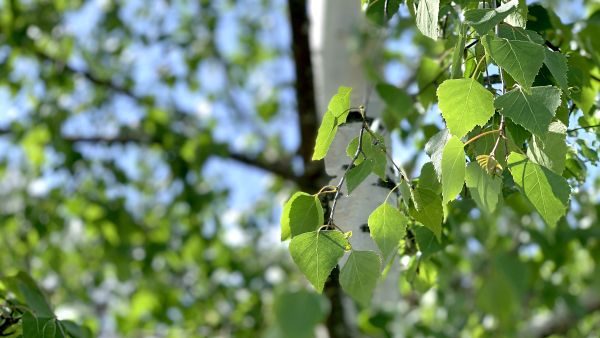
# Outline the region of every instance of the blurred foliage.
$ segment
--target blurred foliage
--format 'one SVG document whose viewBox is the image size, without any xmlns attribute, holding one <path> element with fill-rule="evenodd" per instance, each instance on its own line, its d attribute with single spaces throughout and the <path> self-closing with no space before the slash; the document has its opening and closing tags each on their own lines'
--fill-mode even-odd
<svg viewBox="0 0 600 338">
<path fill-rule="evenodd" d="M 244 187 L 227 185 L 234 152 L 272 161 L 290 158 L 297 147 L 294 98 L 286 3 L 275 0 L 214 1 L 169 0 L 152 1 L 4 0 L 0 2 L 0 333 L 29 337 L 66 334 L 76 337 L 259 337 L 310 337 L 328 313 L 327 300 L 308 290 L 273 235 L 279 205 L 290 193 L 290 183 L 271 176 L 264 187 L 242 175 Z M 461 337 L 512 336 L 559 308 L 574 312 L 575 321 L 566 334 L 571 337 L 590 336 L 600 329 L 599 312 L 587 313 L 585 300 L 599 283 L 600 242 L 597 169 L 598 129 L 577 131 L 570 142 L 565 174 L 575 185 L 569 215 L 554 228 L 546 228 L 517 191 L 504 191 L 509 209 L 500 205 L 493 216 L 476 212 L 472 200 L 453 201 L 440 246 L 422 248 L 422 260 L 410 255 L 399 257 L 405 269 L 398 289 L 402 300 L 359 308 L 356 322 L 361 333 L 374 337 L 408 336 Z M 410 74 L 402 79 L 381 76 L 377 90 L 387 104 L 383 121 L 410 149 L 420 149 L 440 128 L 428 118 L 427 110 L 435 101 L 435 86 L 447 78 L 447 51 L 455 45 L 457 27 L 445 27 L 446 40 L 434 42 L 418 33 L 404 3 L 391 1 L 394 10 L 400 5 L 400 14 L 388 18 L 388 43 L 382 57 L 386 70 L 401 69 Z M 600 53 L 598 43 L 599 7 L 587 0 L 577 22 L 564 23 L 543 5 L 531 4 L 529 13 L 539 19 L 530 27 L 554 45 L 573 53 L 569 59 L 569 84 L 576 86 L 577 109 L 569 113 L 576 126 L 598 125 L 597 100 Z M 261 194 L 243 210 L 232 209 L 234 189 L 257 190 Z M 385 23 L 380 1 L 363 1 L 374 24 Z M 446 0 L 439 16 L 458 15 Z M 406 167 L 418 172 L 418 155 Z M 419 104 L 404 106 L 417 91 Z M 415 248 L 409 235 L 402 248 Z M 393 48 L 409 41 L 415 48 Z M 407 233 L 419 233 L 423 229 L 413 226 Z"/>
<path fill-rule="evenodd" d="M 233 2 L 189 1 L 5 1 L 0 2 L 0 94 L 3 112 L 0 121 L 0 269 L 5 277 L 25 270 L 41 286 L 53 307 L 53 313 L 40 313 L 29 300 L 18 297 L 9 283 L 5 283 L 2 307 L 19 301 L 23 325 L 33 318 L 69 318 L 91 331 L 91 336 L 252 337 L 265 328 L 264 309 L 270 306 L 271 289 L 288 273 L 287 261 L 276 247 L 269 246 L 270 227 L 275 218 L 271 201 L 287 190 L 280 180 L 272 179 L 255 188 L 263 193 L 250 210 L 233 210 L 225 174 L 206 166 L 226 168 L 234 164 L 226 160 L 232 148 L 253 157 L 279 158 L 283 152 L 282 131 L 274 134 L 272 126 L 294 107 L 287 94 L 294 84 L 284 74 L 289 67 L 288 47 L 270 33 L 273 26 L 286 26 L 285 5 L 280 1 Z M 267 76 L 272 70 L 285 68 L 277 79 Z"/>
</svg>

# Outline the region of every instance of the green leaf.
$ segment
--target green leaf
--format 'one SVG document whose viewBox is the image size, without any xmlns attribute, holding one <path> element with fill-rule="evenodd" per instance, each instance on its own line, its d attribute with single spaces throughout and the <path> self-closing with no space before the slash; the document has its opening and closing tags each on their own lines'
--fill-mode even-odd
<svg viewBox="0 0 600 338">
<path fill-rule="evenodd" d="M 567 73 L 568 69 L 566 57 L 561 53 L 552 51 L 548 49 L 545 49 L 544 64 L 547 66 L 559 87 L 565 92 L 568 90 Z"/>
<path fill-rule="evenodd" d="M 418 187 L 413 190 L 413 196 L 414 206 L 411 207 L 409 211 L 411 216 L 416 220 L 425 226 L 434 233 L 439 242 L 441 241 L 443 213 L 442 201 L 439 195 L 429 189 L 425 189 Z"/>
<path fill-rule="evenodd" d="M 483 37 L 482 42 L 486 50 L 486 53 L 492 57 L 496 64 L 504 70 L 527 91 L 529 91 L 534 80 L 544 61 L 544 47 L 538 44 L 526 41 L 510 40 L 503 38 L 497 38 L 489 35 Z"/>
<path fill-rule="evenodd" d="M 55 319 L 51 319 L 51 320 L 46 321 L 42 328 L 42 337 L 45 338 L 54 338 L 57 336 L 62 337 L 62 336 L 58 331 L 57 325 Z"/>
<path fill-rule="evenodd" d="M 59 328 L 59 324 L 54 317 L 38 317 L 34 314 L 28 311 L 23 314 L 22 321 L 22 337 L 25 338 L 66 338 L 66 337 Z"/>
<path fill-rule="evenodd" d="M 518 257 L 505 254 L 501 254 L 492 258 L 488 263 L 488 274 L 483 278 L 481 287 L 476 294 L 476 303 L 479 308 L 496 316 L 502 325 L 506 325 L 516 317 L 520 315 L 520 303 L 524 295 L 528 290 L 529 268 Z"/>
<path fill-rule="evenodd" d="M 526 41 L 542 45 L 546 41 L 536 32 L 531 30 L 527 30 L 520 27 L 515 27 L 508 25 L 499 25 L 498 37 L 510 40 Z"/>
<path fill-rule="evenodd" d="M 390 254 L 395 250 L 398 245 L 400 240 L 404 235 L 408 221 L 407 217 L 397 209 L 386 202 L 384 202 L 371 213 L 368 219 L 368 224 L 371 236 L 381 251 L 383 255 L 384 260 L 387 260 Z"/>
<path fill-rule="evenodd" d="M 480 209 L 485 213 L 492 214 L 495 210 L 497 206 L 501 192 L 502 186 L 502 180 L 500 177 L 487 174 L 477 163 L 472 162 L 467 165 L 465 178 L 467 187 L 472 198 Z"/>
<path fill-rule="evenodd" d="M 328 111 L 331 111 L 338 121 L 338 125 L 346 122 L 346 119 L 349 113 L 350 103 L 350 96 L 353 88 L 348 87 L 340 86 L 337 93 L 333 96 L 328 105 Z"/>
<path fill-rule="evenodd" d="M 504 21 L 510 25 L 518 27 L 525 27 L 527 22 L 528 7 L 526 1 L 527 0 L 518 0 L 518 4 L 515 12 L 511 13 Z M 514 0 L 502 0 L 503 3 L 508 3 Z"/>
<path fill-rule="evenodd" d="M 373 169 L 373 165 L 371 161 L 363 161 L 363 162 L 352 168 L 348 171 L 347 178 L 347 184 L 348 194 L 351 194 L 353 190 L 361 184 L 369 175 Z"/>
<path fill-rule="evenodd" d="M 442 157 L 442 188 L 443 204 L 446 204 L 456 198 L 457 195 L 461 192 L 465 178 L 465 172 L 466 156 L 464 150 L 464 144 L 457 138 L 453 136 L 449 140 L 444 149 Z"/>
<path fill-rule="evenodd" d="M 425 259 L 437 252 L 443 249 L 443 245 L 437 240 L 434 233 L 429 229 L 424 226 L 420 225 L 415 225 L 413 228 L 418 246 L 422 254 L 422 259 Z"/>
<path fill-rule="evenodd" d="M 531 95 L 524 92 L 522 88 L 517 88 L 503 95 L 496 98 L 495 105 L 497 109 L 501 110 L 502 114 L 508 117 L 514 122 L 522 126 L 535 135 L 542 136 L 546 133 L 557 108 L 560 104 L 561 91 L 556 87 L 548 86 L 536 87 L 531 88 Z"/>
<path fill-rule="evenodd" d="M 400 184 L 399 185 L 399 189 L 402 199 L 403 202 L 407 209 L 409 207 L 412 193 L 411 194 L 411 189 L 409 185 L 406 181 L 407 180 L 401 180 Z"/>
<path fill-rule="evenodd" d="M 363 4 L 368 3 L 366 11 L 366 16 L 375 23 L 380 25 L 384 25 L 386 17 L 388 21 L 398 12 L 401 1 L 399 0 L 388 0 L 390 1 L 382 0 L 362 0 Z M 387 2 L 387 16 L 384 12 L 386 5 Z"/>
<path fill-rule="evenodd" d="M 324 216 L 321 204 L 317 196 L 308 194 L 303 192 L 297 192 L 290 198 L 284 207 L 281 219 L 282 235 L 282 240 L 284 237 L 284 232 L 287 232 L 286 227 L 290 229 L 290 233 L 292 238 L 303 233 L 314 231 L 324 224 Z"/>
<path fill-rule="evenodd" d="M 363 306 L 368 306 L 380 275 L 381 271 L 381 259 L 379 255 L 372 251 L 352 251 L 347 261 L 341 270 L 340 277 L 340 284 L 345 292 L 349 294 L 354 299 Z"/>
<path fill-rule="evenodd" d="M 439 178 L 441 178 L 442 162 L 442 157 L 444 148 L 451 136 L 447 129 L 445 129 L 440 131 L 433 136 L 429 139 L 425 146 L 425 152 L 430 158 L 433 164 L 435 170 Z"/>
<path fill-rule="evenodd" d="M 570 87 L 575 87 L 570 92 L 571 98 L 584 113 L 589 113 L 594 104 L 597 95 L 597 91 L 592 85 L 590 75 L 594 68 L 590 60 L 577 53 L 571 53 L 568 59 L 568 82 Z"/>
<path fill-rule="evenodd" d="M 330 146 L 334 139 L 337 132 L 338 124 L 338 120 L 331 111 L 327 111 L 323 117 L 323 119 L 317 133 L 317 137 L 315 143 L 315 149 L 311 160 L 318 160 L 322 159 L 326 156 Z"/>
<path fill-rule="evenodd" d="M 566 156 L 568 148 L 566 142 L 566 134 L 567 128 L 563 123 L 556 121 L 551 123 L 547 134 L 542 137 L 534 135 L 531 143 L 529 148 L 528 146 L 527 155 L 532 161 L 549 169 L 562 176 L 565 166 Z"/>
<path fill-rule="evenodd" d="M 436 85 L 444 81 L 444 76 L 445 70 L 441 68 L 440 64 L 438 61 L 428 57 L 422 57 L 419 65 L 417 68 L 417 82 L 419 90 L 417 97 L 417 99 L 426 110 L 434 103 L 436 103 Z"/>
<path fill-rule="evenodd" d="M 436 282 L 439 268 L 430 261 L 432 260 L 427 260 L 420 258 L 415 257 L 412 261 L 409 268 L 406 272 L 405 275 L 407 279 L 410 283 L 414 289 L 421 293 L 424 293 L 434 286 Z"/>
<path fill-rule="evenodd" d="M 371 162 L 372 166 L 372 171 L 382 179 L 382 180 L 387 181 L 386 173 L 387 157 L 384 151 L 385 147 L 385 142 L 382 135 L 375 133 L 375 138 L 372 137 L 370 133 L 365 132 L 363 135 L 362 146 L 363 154 L 358 156 L 356 163 L 358 165 L 365 161 Z M 348 157 L 353 158 L 357 150 L 359 138 L 357 135 L 349 144 L 346 150 Z"/>
<path fill-rule="evenodd" d="M 38 338 L 39 336 L 38 320 L 31 312 L 27 311 L 23 315 L 21 319 L 22 323 L 22 330 L 23 338 Z"/>
<path fill-rule="evenodd" d="M 493 94 L 485 89 L 480 83 L 472 79 L 453 79 L 444 81 L 439 87 L 437 91 L 437 95 L 439 100 L 439 106 L 448 128 L 452 134 L 460 138 L 473 129 L 477 125 L 482 126 L 489 120 L 494 113 L 494 107 Z"/>
<path fill-rule="evenodd" d="M 281 234 L 281 238 L 280 238 L 282 242 L 287 240 L 291 238 L 290 219 L 290 213 L 291 203 L 296 195 L 292 195 L 284 205 L 282 211 L 281 217 L 280 218 Z"/>
<path fill-rule="evenodd" d="M 325 282 L 333 269 L 349 247 L 348 241 L 342 232 L 338 231 L 328 231 L 315 231 L 301 234 L 291 239 L 289 250 L 294 261 L 306 277 L 319 293 L 322 292 Z"/>
<path fill-rule="evenodd" d="M 494 9 L 493 8 L 475 9 L 465 11 L 464 15 L 465 17 L 465 22 L 475 29 L 480 36 L 484 35 L 494 28 L 498 24 L 515 11 L 518 1 L 514 0 L 504 4 L 499 7 Z"/>
<path fill-rule="evenodd" d="M 342 86 L 338 88 L 338 93 L 332 97 L 329 103 L 327 112 L 324 114 L 323 119 L 318 131 L 312 160 L 318 160 L 322 159 L 326 156 L 330 146 L 337 132 L 338 126 L 345 122 L 349 113 L 351 88 Z"/>
<path fill-rule="evenodd" d="M 524 155 L 516 153 L 511 153 L 508 159 L 510 171 L 514 180 L 517 185 L 548 225 L 554 226 L 561 217 L 565 215 L 570 193 L 570 188 L 567 182 L 563 177 L 556 174 L 550 170 L 531 161 Z"/>
<path fill-rule="evenodd" d="M 60 323 L 64 328 L 69 335 L 73 338 L 92 338 L 92 335 L 89 329 L 86 327 L 79 325 L 72 321 L 68 320 L 61 320 Z"/>
<path fill-rule="evenodd" d="M 438 0 L 420 0 L 418 6 L 416 16 L 416 25 L 423 35 L 427 36 L 434 40 L 438 39 L 439 32 L 438 21 L 440 1 Z"/>
<path fill-rule="evenodd" d="M 437 193 L 442 193 L 442 187 L 439 181 L 438 176 L 433 166 L 432 162 L 426 162 L 422 166 L 418 182 L 418 187 L 431 190 Z"/>
<path fill-rule="evenodd" d="M 455 46 L 453 51 L 451 63 L 451 78 L 455 79 L 463 77 L 462 65 L 465 43 L 466 26 L 463 24 L 461 24 L 458 29 L 458 38 Z"/>
<path fill-rule="evenodd" d="M 277 325 L 285 335 L 285 337 L 294 338 L 306 338 L 313 337 L 315 328 L 318 323 L 324 320 L 327 313 L 323 297 L 315 293 L 304 290 L 288 291 L 277 295 L 274 304 L 273 309 Z"/>
<path fill-rule="evenodd" d="M 413 110 L 413 99 L 403 90 L 393 85 L 382 83 L 378 83 L 375 88 L 378 94 L 385 103 L 386 104 L 386 108 L 383 113 L 382 119 L 386 128 L 391 130 L 399 127 L 401 120 L 410 114 Z"/>
<path fill-rule="evenodd" d="M 29 308 L 36 317 L 54 317 L 54 314 L 45 297 L 32 278 L 24 272 L 19 272 L 16 276 L 8 278 L 7 281 L 9 285 L 10 291 L 16 294 L 18 299 L 24 300 L 25 305 Z"/>
</svg>

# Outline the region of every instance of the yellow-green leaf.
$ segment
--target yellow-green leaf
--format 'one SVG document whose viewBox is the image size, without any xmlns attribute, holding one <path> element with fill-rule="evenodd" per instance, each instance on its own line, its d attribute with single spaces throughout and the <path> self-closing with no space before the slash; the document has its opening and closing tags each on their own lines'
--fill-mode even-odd
<svg viewBox="0 0 600 338">
<path fill-rule="evenodd" d="M 442 187 L 443 205 L 453 200 L 461 192 L 465 178 L 465 172 L 466 156 L 464 150 L 464 145 L 457 137 L 452 137 L 445 146 L 442 158 Z"/>
<path fill-rule="evenodd" d="M 477 125 L 482 126 L 491 118 L 494 113 L 494 103 L 493 94 L 487 90 L 478 82 L 472 79 L 451 79 L 443 82 L 439 87 L 437 91 L 437 95 L 439 100 L 439 106 L 450 133 L 459 138 L 463 136 L 470 131 Z"/>
<path fill-rule="evenodd" d="M 293 238 L 290 243 L 289 250 L 294 261 L 306 277 L 319 293 L 322 292 L 325 282 L 333 269 L 335 267 L 349 245 L 347 240 L 342 232 L 336 230 L 334 231 L 315 231 L 304 233 Z"/>
<path fill-rule="evenodd" d="M 286 240 L 291 236 L 292 238 L 300 234 L 316 230 L 324 224 L 324 216 L 321 204 L 317 196 L 308 194 L 303 192 L 296 192 L 288 201 L 284 206 L 281 218 L 282 240 Z"/>
<path fill-rule="evenodd" d="M 375 209 L 368 218 L 368 225 L 370 230 L 370 234 L 383 254 L 384 259 L 387 259 L 391 253 L 395 250 L 398 245 L 400 240 L 404 235 L 408 221 L 407 217 L 398 210 L 386 202 Z"/>
</svg>

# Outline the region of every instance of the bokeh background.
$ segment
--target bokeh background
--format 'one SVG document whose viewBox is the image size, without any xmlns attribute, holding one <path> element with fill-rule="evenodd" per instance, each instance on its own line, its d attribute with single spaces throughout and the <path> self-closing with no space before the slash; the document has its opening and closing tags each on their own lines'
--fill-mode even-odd
<svg viewBox="0 0 600 338">
<path fill-rule="evenodd" d="M 292 264 L 285 244 L 279 242 L 279 218 L 282 203 L 298 188 L 314 193 L 324 181 L 322 164 L 308 162 L 320 118 L 314 90 L 306 81 L 312 81 L 308 35 L 307 5 L 304 1 L 266 0 L 121 0 L 0 0 L 0 273 L 5 277 L 25 270 L 43 289 L 58 318 L 72 320 L 88 328 L 92 337 L 296 337 L 327 336 L 325 321 L 330 306 L 326 297 L 315 294 Z M 393 307 L 350 308 L 354 330 L 368 337 L 480 337 L 501 336 L 502 328 L 517 328 L 559 310 L 567 314 L 567 325 L 560 333 L 575 337 L 593 336 L 600 331 L 600 302 L 590 308 L 579 299 L 590 293 L 598 295 L 600 249 L 597 132 L 583 130 L 570 140 L 573 148 L 587 151 L 572 179 L 578 182 L 568 218 L 555 230 L 544 229 L 526 206 L 518 212 L 490 217 L 473 211 L 473 205 L 460 206 L 452 217 L 457 237 L 442 249 L 444 253 L 418 284 L 402 282 L 394 291 L 403 295 Z M 385 29 L 377 72 L 368 68 L 365 83 L 390 83 L 413 95 L 426 78 L 436 73 L 444 46 L 419 34 L 404 4 Z M 417 175 L 426 158 L 423 144 L 443 125 L 435 106 L 412 110 L 394 106 L 388 113 L 398 125 L 391 135 L 395 157 Z M 555 1 L 531 2 L 530 9 L 548 15 L 548 21 L 576 37 L 588 28 L 591 48 L 581 53 L 596 62 L 600 54 L 594 34 L 600 34 L 600 7 L 596 1 Z M 356 31 L 358 41 L 382 37 L 378 22 L 369 22 Z M 572 121 L 575 126 L 585 117 L 590 125 L 599 118 L 597 110 L 591 115 L 578 114 Z M 483 290 L 480 283 L 488 277 L 496 282 Z M 345 0 L 360 8 L 361 2 Z M 488 228 L 477 224 L 498 224 Z"/>
</svg>

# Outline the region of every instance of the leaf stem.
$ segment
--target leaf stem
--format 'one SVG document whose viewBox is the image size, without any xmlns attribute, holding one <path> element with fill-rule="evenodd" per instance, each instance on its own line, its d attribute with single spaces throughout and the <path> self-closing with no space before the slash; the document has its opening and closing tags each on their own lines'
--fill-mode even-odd
<svg viewBox="0 0 600 338">
<path fill-rule="evenodd" d="M 329 193 L 333 193 L 337 191 L 337 186 L 325 185 L 327 186 L 322 187 L 316 195 L 318 196 L 319 195 Z"/>
<path fill-rule="evenodd" d="M 495 158 L 495 153 L 499 144 L 501 139 L 505 139 L 504 134 L 505 122 L 505 118 L 502 114 L 499 128 L 498 130 L 499 132 L 498 138 L 497 138 L 492 150 L 491 149 L 490 156 Z"/>
<path fill-rule="evenodd" d="M 389 198 L 392 193 L 393 192 L 400 186 L 401 182 L 400 182 L 394 186 L 395 187 L 391 189 L 387 195 L 383 203 L 385 204 Z"/>
<path fill-rule="evenodd" d="M 471 78 L 475 79 L 476 78 L 476 74 L 478 74 L 478 71 L 481 64 L 485 59 L 485 53 L 478 62 L 474 71 L 473 72 L 471 76 Z"/>
<path fill-rule="evenodd" d="M 498 130 L 493 130 L 484 132 L 477 135 L 468 140 L 464 143 L 464 146 L 466 146 L 471 143 L 483 137 L 491 134 L 500 132 L 500 129 L 496 129 Z"/>
</svg>

